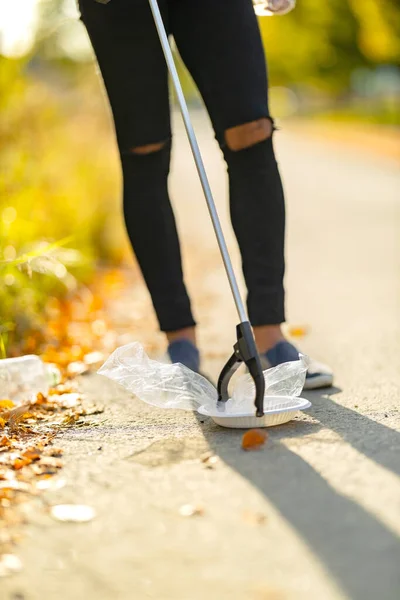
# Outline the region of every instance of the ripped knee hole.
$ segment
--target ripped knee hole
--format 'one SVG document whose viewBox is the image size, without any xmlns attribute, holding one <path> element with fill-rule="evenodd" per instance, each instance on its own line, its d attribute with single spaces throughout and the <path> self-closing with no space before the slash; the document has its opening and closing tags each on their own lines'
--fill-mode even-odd
<svg viewBox="0 0 400 600">
<path fill-rule="evenodd" d="M 154 153 L 160 151 L 166 146 L 168 142 L 165 141 L 161 142 L 148 144 L 141 146 L 134 147 L 129 150 L 130 153 L 138 155 L 145 155 Z"/>
<path fill-rule="evenodd" d="M 245 149 L 255 145 L 271 137 L 273 132 L 273 124 L 270 118 L 262 118 L 257 120 L 230 128 L 225 131 L 225 141 L 229 149 L 233 151 L 237 151 Z"/>
</svg>

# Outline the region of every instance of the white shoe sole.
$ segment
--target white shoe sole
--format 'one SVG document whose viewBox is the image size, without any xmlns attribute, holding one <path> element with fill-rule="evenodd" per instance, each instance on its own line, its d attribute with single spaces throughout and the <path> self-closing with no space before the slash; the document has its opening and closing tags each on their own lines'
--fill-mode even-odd
<svg viewBox="0 0 400 600">
<path fill-rule="evenodd" d="M 331 387 L 333 384 L 333 375 L 330 370 L 327 366 L 314 360 L 312 360 L 310 365 L 312 372 L 317 374 L 312 377 L 306 378 L 305 383 L 303 389 L 306 390 L 315 390 L 315 389 Z M 263 371 L 271 368 L 269 361 L 262 355 L 260 355 L 260 358 Z"/>
<path fill-rule="evenodd" d="M 333 384 L 333 375 L 328 373 L 324 374 L 320 374 L 313 376 L 315 377 L 306 378 L 303 390 L 312 390 L 322 388 L 331 387 Z"/>
</svg>

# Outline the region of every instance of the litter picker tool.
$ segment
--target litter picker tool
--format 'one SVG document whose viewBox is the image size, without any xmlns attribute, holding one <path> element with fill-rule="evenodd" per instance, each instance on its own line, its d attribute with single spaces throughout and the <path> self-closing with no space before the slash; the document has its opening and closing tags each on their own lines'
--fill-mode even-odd
<svg viewBox="0 0 400 600">
<path fill-rule="evenodd" d="M 167 35 L 159 8 L 157 0 L 149 0 L 150 5 L 167 65 L 178 100 L 185 127 L 202 187 L 217 240 L 235 304 L 240 321 L 236 328 L 236 340 L 233 353 L 223 368 L 219 377 L 217 387 L 219 402 L 225 402 L 229 400 L 228 388 L 231 377 L 241 364 L 245 363 L 255 384 L 255 397 L 256 417 L 264 417 L 264 404 L 265 382 L 260 360 L 253 334 L 241 296 L 216 207 L 210 187 L 184 95 Z"/>
</svg>

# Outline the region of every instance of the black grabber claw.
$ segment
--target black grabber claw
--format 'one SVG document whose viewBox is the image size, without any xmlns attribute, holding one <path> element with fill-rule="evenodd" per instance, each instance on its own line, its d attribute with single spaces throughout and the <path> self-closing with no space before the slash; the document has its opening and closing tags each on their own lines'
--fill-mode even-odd
<svg viewBox="0 0 400 600">
<path fill-rule="evenodd" d="M 229 399 L 228 387 L 231 378 L 240 365 L 244 362 L 247 367 L 255 385 L 255 396 L 256 416 L 260 417 L 264 415 L 264 404 L 265 382 L 260 360 L 251 328 L 250 323 L 247 321 L 241 323 L 236 327 L 237 337 L 237 341 L 234 347 L 234 352 L 223 368 L 219 377 L 217 386 L 218 394 L 218 401 L 225 402 Z"/>
</svg>

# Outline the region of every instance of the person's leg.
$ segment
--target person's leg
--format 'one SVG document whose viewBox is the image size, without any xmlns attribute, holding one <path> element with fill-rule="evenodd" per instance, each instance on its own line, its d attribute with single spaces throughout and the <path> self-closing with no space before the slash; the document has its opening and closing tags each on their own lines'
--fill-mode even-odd
<svg viewBox="0 0 400 600">
<path fill-rule="evenodd" d="M 168 193 L 168 178 L 170 161 L 171 139 L 168 84 L 168 76 L 164 58 L 147 0 L 114 0 L 107 4 L 96 3 L 92 0 L 80 0 L 82 19 L 88 31 L 101 71 L 112 109 L 123 173 L 123 196 L 125 221 L 130 240 L 151 296 L 161 328 L 171 340 L 185 338 L 195 342 L 194 321 L 183 279 L 180 250 L 175 221 Z M 168 29 L 168 13 L 166 0 L 160 0 L 160 7 Z"/>
<path fill-rule="evenodd" d="M 180 52 L 200 90 L 207 107 L 228 166 L 232 223 L 241 249 L 245 279 L 248 289 L 248 310 L 258 347 L 266 368 L 297 359 L 298 350 L 283 338 L 280 325 L 284 320 L 284 241 L 285 217 L 283 189 L 274 153 L 272 140 L 273 124 L 268 108 L 267 73 L 260 33 L 251 0 L 232 0 L 228 3 L 211 0 L 170 0 L 170 23 Z M 308 371 L 305 387 L 314 388 L 332 385 L 333 378 L 330 368 L 313 361 Z"/>
<path fill-rule="evenodd" d="M 231 218 L 242 256 L 244 274 L 248 290 L 248 311 L 260 352 L 264 352 L 283 340 L 280 324 L 284 321 L 284 241 L 285 215 L 283 190 L 272 144 L 273 123 L 269 114 L 266 64 L 258 25 L 251 0 L 231 0 L 229 5 L 213 0 L 170 0 L 170 23 L 178 48 L 204 99 L 228 166 Z"/>
</svg>

